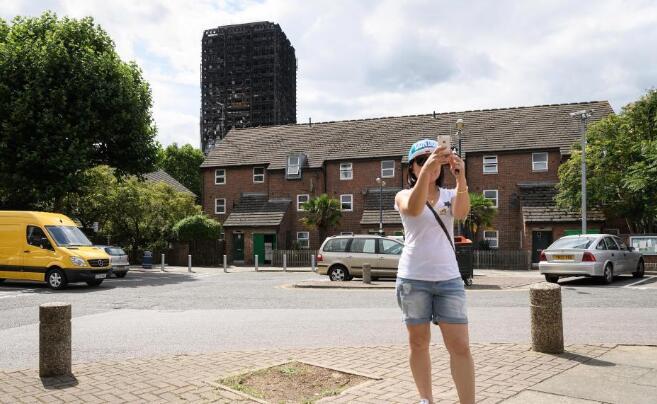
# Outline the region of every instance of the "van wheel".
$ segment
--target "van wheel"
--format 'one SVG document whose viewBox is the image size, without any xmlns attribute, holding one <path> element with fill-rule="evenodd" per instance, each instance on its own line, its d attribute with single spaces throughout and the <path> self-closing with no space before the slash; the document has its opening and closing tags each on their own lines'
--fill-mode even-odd
<svg viewBox="0 0 657 404">
<path fill-rule="evenodd" d="M 335 265 L 330 269 L 329 273 L 329 277 L 331 281 L 347 281 L 352 279 L 347 268 L 341 265 Z"/>
<path fill-rule="evenodd" d="M 62 289 L 67 286 L 67 281 L 65 276 L 63 272 L 59 269 L 53 269 L 47 273 L 46 277 L 46 281 L 51 289 L 58 290 Z"/>
<path fill-rule="evenodd" d="M 636 272 L 633 272 L 632 274 L 634 278 L 642 278 L 644 277 L 645 269 L 645 265 L 643 261 L 641 261 L 643 260 L 639 261 Z M 2 281 L 1 279 L 0 282 Z"/>
<path fill-rule="evenodd" d="M 103 279 L 96 279 L 98 280 L 94 280 L 86 281 L 86 282 L 89 286 L 94 287 L 101 285 L 103 283 Z"/>
<path fill-rule="evenodd" d="M 0 284 L 4 282 L 5 280 L 6 279 L 0 278 Z"/>
</svg>

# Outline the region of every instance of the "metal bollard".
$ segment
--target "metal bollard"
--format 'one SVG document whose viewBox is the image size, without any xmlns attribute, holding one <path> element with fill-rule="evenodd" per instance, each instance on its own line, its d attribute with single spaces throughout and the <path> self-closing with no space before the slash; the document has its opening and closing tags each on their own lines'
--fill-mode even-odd
<svg viewBox="0 0 657 404">
<path fill-rule="evenodd" d="M 227 255 L 224 254 L 223 257 L 223 269 L 224 273 L 225 273 L 229 272 L 227 270 Z"/>
<path fill-rule="evenodd" d="M 311 256 L 311 268 L 313 272 L 316 272 L 316 264 L 315 260 L 316 258 L 314 254 L 312 255 Z"/>
<path fill-rule="evenodd" d="M 287 256 L 284 252 L 283 257 L 283 268 L 284 272 L 287 272 Z"/>
<path fill-rule="evenodd" d="M 71 375 L 71 355 L 72 351 L 71 344 L 71 304 L 57 302 L 43 304 L 39 306 L 39 316 L 40 320 L 39 331 L 39 373 L 40 377 L 46 377 L 67 376 Z"/>
<path fill-rule="evenodd" d="M 165 266 L 165 254 L 161 254 L 161 272 L 166 272 L 164 268 Z"/>
<path fill-rule="evenodd" d="M 255 255 L 255 271 L 258 272 L 258 255 Z"/>
<path fill-rule="evenodd" d="M 362 280 L 364 284 L 371 284 L 371 265 L 369 264 L 363 264 L 362 272 L 363 276 L 362 275 Z"/>
<path fill-rule="evenodd" d="M 192 269 L 192 256 L 190 253 L 188 256 L 188 272 L 193 272 Z"/>
<path fill-rule="evenodd" d="M 530 286 L 531 329 L 532 341 L 532 349 L 537 352 L 558 354 L 564 351 L 563 327 L 561 293 L 561 289 L 560 285 L 545 282 L 541 282 Z"/>
</svg>

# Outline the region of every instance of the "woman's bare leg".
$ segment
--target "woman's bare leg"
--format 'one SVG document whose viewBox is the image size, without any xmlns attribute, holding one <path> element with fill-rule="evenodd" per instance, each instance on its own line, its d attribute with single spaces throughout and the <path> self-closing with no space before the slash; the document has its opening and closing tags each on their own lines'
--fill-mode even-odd
<svg viewBox="0 0 657 404">
<path fill-rule="evenodd" d="M 450 355 L 450 366 L 453 379 L 458 393 L 459 399 L 461 404 L 473 404 L 475 401 L 475 379 L 474 364 L 470 349 L 469 343 L 468 324 L 454 324 L 440 323 L 439 325 L 442 332 L 444 343 Z"/>
<path fill-rule="evenodd" d="M 428 399 L 431 403 L 433 402 L 431 373 L 431 362 L 429 348 L 431 337 L 430 323 L 426 323 L 415 325 L 407 325 L 409 336 L 410 356 L 409 360 L 411 369 L 420 397 L 424 399 Z"/>
</svg>

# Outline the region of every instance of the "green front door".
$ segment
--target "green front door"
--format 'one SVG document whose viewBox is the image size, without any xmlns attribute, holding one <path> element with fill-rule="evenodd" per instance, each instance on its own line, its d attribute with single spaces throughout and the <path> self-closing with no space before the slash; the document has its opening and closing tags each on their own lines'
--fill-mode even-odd
<svg viewBox="0 0 657 404">
<path fill-rule="evenodd" d="M 244 237 L 243 233 L 239 232 L 237 233 L 233 233 L 233 261 L 244 261 Z"/>
<path fill-rule="evenodd" d="M 253 246 L 254 262 L 256 254 L 258 257 L 258 264 L 260 265 L 264 264 L 265 258 L 265 249 L 264 234 L 253 234 Z"/>
</svg>

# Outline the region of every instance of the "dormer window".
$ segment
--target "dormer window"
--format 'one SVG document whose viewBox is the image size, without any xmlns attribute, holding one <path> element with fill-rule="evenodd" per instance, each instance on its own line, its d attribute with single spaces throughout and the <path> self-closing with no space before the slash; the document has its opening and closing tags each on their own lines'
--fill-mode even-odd
<svg viewBox="0 0 657 404">
<path fill-rule="evenodd" d="M 301 179 L 302 175 L 302 168 L 304 165 L 306 158 L 303 154 L 298 153 L 296 154 L 292 154 L 287 157 L 286 172 L 286 179 Z"/>
<path fill-rule="evenodd" d="M 292 176 L 299 175 L 300 171 L 300 167 L 301 159 L 299 156 L 291 156 L 289 157 L 288 158 L 288 175 Z"/>
</svg>

